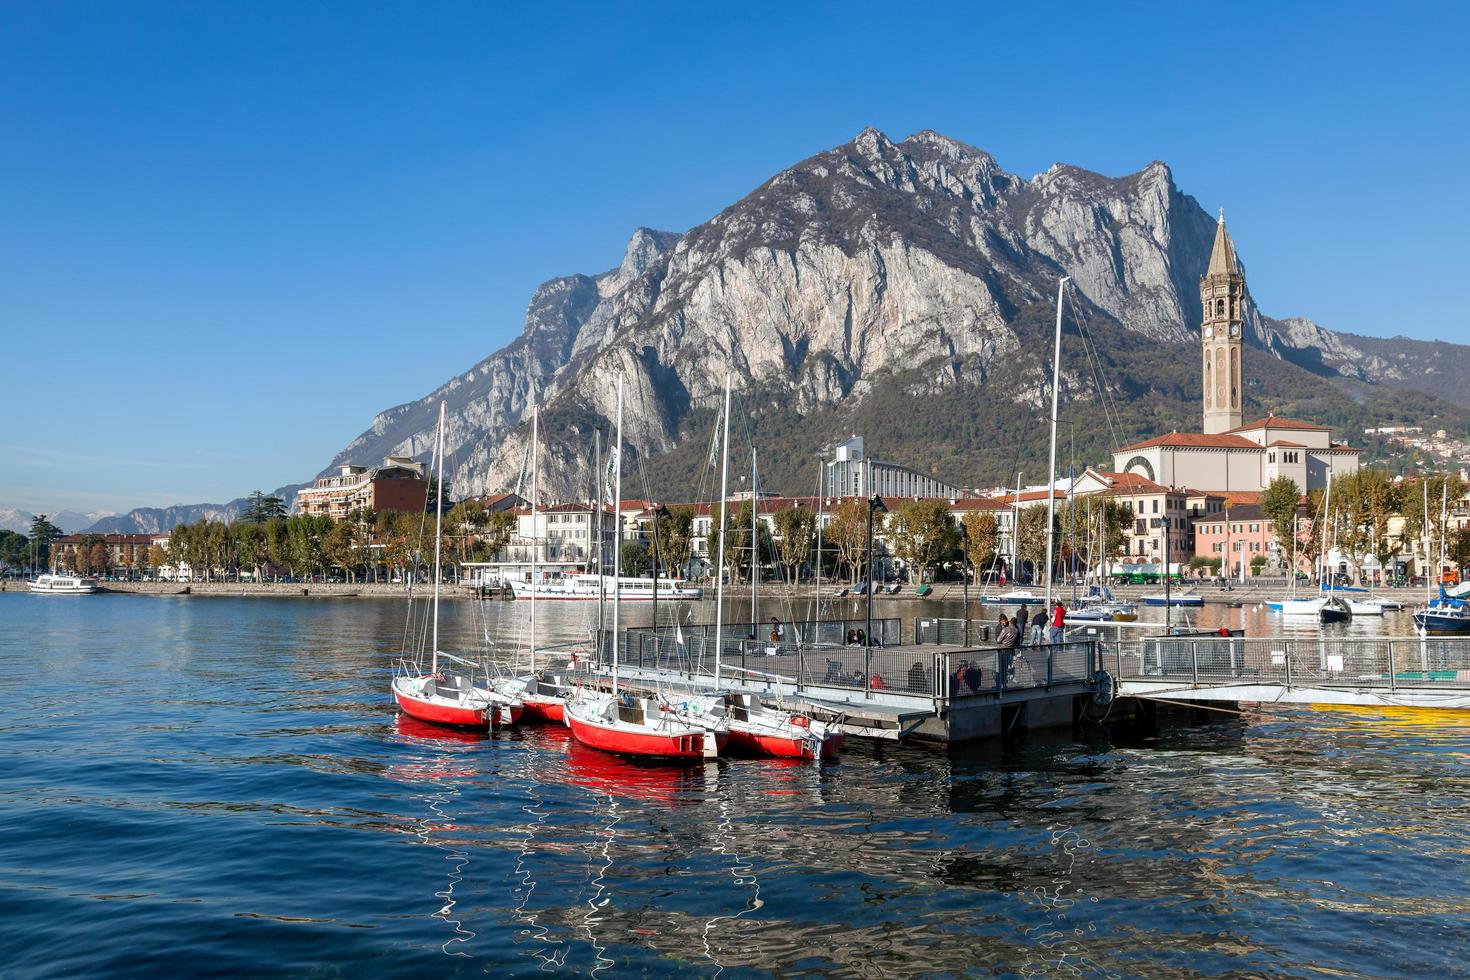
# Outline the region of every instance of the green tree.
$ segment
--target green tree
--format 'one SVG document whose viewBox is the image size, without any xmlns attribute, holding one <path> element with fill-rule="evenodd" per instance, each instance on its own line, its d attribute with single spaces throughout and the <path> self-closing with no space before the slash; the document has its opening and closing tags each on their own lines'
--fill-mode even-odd
<svg viewBox="0 0 1470 980">
<path fill-rule="evenodd" d="M 824 544 L 834 547 L 838 565 L 849 569 L 849 581 L 856 581 L 864 565 L 867 528 L 867 501 L 856 498 L 847 498 L 842 500 L 833 508 L 829 522 L 824 532 Z"/>
<path fill-rule="evenodd" d="M 231 525 L 231 533 L 234 539 L 234 549 L 240 568 L 251 568 L 256 582 L 262 579 L 262 567 L 269 562 L 270 558 L 266 529 L 262 523 L 243 519 Z"/>
<path fill-rule="evenodd" d="M 257 524 L 262 524 L 275 518 L 285 517 L 287 512 L 283 498 L 275 495 L 268 495 L 258 489 L 250 494 L 245 510 L 241 515 L 240 520 Z"/>
<path fill-rule="evenodd" d="M 666 566 L 678 570 L 681 576 L 688 575 L 688 565 L 691 555 L 695 509 L 688 505 L 677 505 L 668 508 L 669 516 L 657 519 L 659 545 Z"/>
<path fill-rule="evenodd" d="M 30 539 L 25 535 L 5 529 L 0 529 L 0 566 L 15 569 L 23 568 L 30 564 Z"/>
<path fill-rule="evenodd" d="M 1045 574 L 1046 558 L 1048 506 L 1044 503 L 1021 508 L 1017 533 L 1017 550 L 1019 559 L 1025 563 L 1029 563 L 1032 570 L 1033 581 L 1041 581 Z"/>
<path fill-rule="evenodd" d="M 1297 525 L 1301 494 L 1300 488 L 1289 476 L 1279 476 L 1272 480 L 1262 495 L 1262 512 L 1271 522 L 1284 563 L 1290 563 L 1294 540 L 1297 536 Z"/>
<path fill-rule="evenodd" d="M 628 576 L 644 576 L 648 574 L 651 568 L 651 559 L 649 547 L 644 541 L 624 541 L 620 549 L 620 569 L 622 574 Z"/>
<path fill-rule="evenodd" d="M 460 564 L 470 561 L 480 534 L 488 523 L 489 513 L 483 502 L 477 499 L 471 499 L 455 504 L 445 515 L 444 522 L 445 536 L 450 545 L 451 556 Z"/>
<path fill-rule="evenodd" d="M 999 525 L 996 515 L 988 511 L 973 511 L 966 514 L 962 521 L 965 532 L 965 560 L 971 572 L 977 573 L 982 569 L 993 564 L 998 549 Z"/>
<path fill-rule="evenodd" d="M 809 559 L 815 542 L 815 514 L 810 510 L 795 505 L 776 512 L 773 517 L 776 533 L 779 538 L 778 553 L 788 582 L 795 583 L 801 565 Z"/>
<path fill-rule="evenodd" d="M 325 559 L 330 565 L 341 568 L 349 581 L 355 581 L 359 557 L 357 534 L 353 522 L 345 521 L 337 522 L 326 532 L 322 542 L 322 550 Z"/>
<path fill-rule="evenodd" d="M 38 514 L 33 517 L 29 537 L 32 553 L 32 564 L 37 567 L 48 567 L 51 563 L 49 551 L 52 541 L 63 535 L 62 530 L 48 520 L 46 514 Z"/>
<path fill-rule="evenodd" d="M 516 532 L 518 525 L 517 517 L 509 511 L 496 511 L 488 513 L 484 524 L 480 529 L 475 551 L 476 560 L 490 561 L 510 544 Z M 595 544 L 589 541 L 595 553 Z"/>
<path fill-rule="evenodd" d="M 909 568 L 917 570 L 920 582 L 924 580 L 925 574 L 954 552 L 958 546 L 959 538 L 955 523 L 943 500 L 927 498 L 903 501 L 889 514 L 886 523 L 886 537 L 892 543 L 895 553 Z"/>
</svg>

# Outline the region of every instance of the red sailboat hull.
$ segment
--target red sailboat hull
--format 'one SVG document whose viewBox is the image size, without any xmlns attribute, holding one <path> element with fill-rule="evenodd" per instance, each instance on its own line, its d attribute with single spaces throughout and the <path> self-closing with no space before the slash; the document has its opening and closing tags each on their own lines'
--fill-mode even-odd
<svg viewBox="0 0 1470 980">
<path fill-rule="evenodd" d="M 634 731 L 589 723 L 568 712 L 565 716 L 573 735 L 584 745 L 620 755 L 699 760 L 704 758 L 704 731 L 690 731 L 666 734 Z M 723 732 L 716 735 L 716 747 L 723 750 L 725 737 Z"/>
<path fill-rule="evenodd" d="M 731 750 L 750 755 L 798 759 L 813 759 L 817 757 L 816 741 L 805 737 L 776 735 L 740 730 L 739 726 L 732 726 L 730 737 Z M 841 734 L 832 734 L 821 741 L 820 757 L 825 759 L 837 756 L 841 740 Z"/>
<path fill-rule="evenodd" d="M 564 723 L 565 717 L 565 704 L 563 700 L 550 698 L 543 700 L 532 697 L 523 697 L 525 716 L 528 721 L 537 721 L 560 724 Z"/>
<path fill-rule="evenodd" d="M 489 725 L 488 710 L 484 708 L 473 708 L 449 706 L 413 698 L 400 691 L 395 691 L 395 698 L 401 710 L 409 716 L 419 720 L 442 725 L 485 728 Z"/>
</svg>

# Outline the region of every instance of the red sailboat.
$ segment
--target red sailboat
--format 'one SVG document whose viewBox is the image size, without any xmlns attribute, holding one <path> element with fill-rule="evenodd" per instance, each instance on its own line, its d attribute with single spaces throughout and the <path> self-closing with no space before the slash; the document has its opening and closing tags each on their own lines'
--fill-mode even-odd
<svg viewBox="0 0 1470 980">
<path fill-rule="evenodd" d="M 841 746 L 843 734 L 836 724 L 815 719 L 806 714 L 790 712 L 766 705 L 755 694 L 735 693 L 727 696 L 725 711 L 729 726 L 731 751 L 743 754 L 813 760 L 834 758 Z"/>
<path fill-rule="evenodd" d="M 614 550 L 612 638 L 612 694 L 582 689 L 565 702 L 564 717 L 575 738 L 584 745 L 620 755 L 690 760 L 716 757 L 724 740 L 721 736 L 700 726 L 681 721 L 669 707 L 655 700 L 619 692 L 619 588 L 620 562 L 619 549 Z M 623 386 L 620 378 L 617 391 L 616 438 L 612 468 L 615 474 L 614 515 L 621 514 L 621 448 L 623 401 Z"/>
<path fill-rule="evenodd" d="M 650 698 L 592 692 L 585 692 L 566 703 L 565 717 L 574 737 L 584 745 L 620 755 L 676 759 L 698 760 L 717 757 L 724 745 L 729 733 L 712 731 L 705 727 L 685 721 L 661 702 Z"/>
<path fill-rule="evenodd" d="M 392 693 L 401 710 L 415 719 L 441 725 L 476 728 L 494 728 L 519 722 L 523 709 L 520 700 L 493 689 L 487 671 L 473 662 L 439 651 L 439 604 L 442 528 L 442 491 L 436 503 L 435 543 L 432 612 L 431 657 L 427 672 L 418 660 L 402 659 L 391 683 Z M 439 486 L 443 486 L 443 442 L 445 407 L 441 401 L 436 447 L 436 458 Z"/>
</svg>

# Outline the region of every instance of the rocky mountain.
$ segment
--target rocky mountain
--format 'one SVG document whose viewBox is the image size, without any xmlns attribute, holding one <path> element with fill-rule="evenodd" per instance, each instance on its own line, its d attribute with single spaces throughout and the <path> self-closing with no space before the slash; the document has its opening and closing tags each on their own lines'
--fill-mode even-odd
<svg viewBox="0 0 1470 980">
<path fill-rule="evenodd" d="M 93 533 L 133 533 L 154 534 L 167 533 L 180 523 L 193 523 L 203 519 L 229 522 L 240 516 L 249 504 L 248 498 L 241 497 L 224 504 L 192 504 L 163 507 L 140 507 L 121 515 L 106 516 L 85 528 Z M 271 495 L 280 496 L 289 508 L 297 490 L 305 484 L 296 484 L 272 490 Z"/>
<path fill-rule="evenodd" d="M 48 515 L 48 520 L 65 533 L 76 533 L 86 529 L 100 520 L 113 516 L 110 511 L 98 511 L 85 514 L 70 510 L 63 510 L 55 514 Z M 0 509 L 0 529 L 10 530 L 19 533 L 28 533 L 35 515 L 29 512 L 13 509 Z"/>
<path fill-rule="evenodd" d="M 550 280 L 532 296 L 522 337 L 419 400 L 386 411 L 332 461 L 372 463 L 389 454 L 423 455 L 430 445 L 437 401 L 449 402 L 449 490 L 454 497 L 513 486 L 525 463 L 530 405 L 541 403 L 549 448 L 544 479 L 556 497 L 586 493 L 592 428 L 610 425 L 619 377 L 626 385 L 625 433 L 631 457 L 644 458 L 652 491 L 688 497 L 704 453 L 723 375 L 733 373 L 748 434 L 773 457 L 766 474 L 781 490 L 809 490 L 812 455 L 860 424 L 873 450 L 922 464 L 963 485 L 1003 482 L 1016 465 L 1038 458 L 1032 429 L 1049 375 L 1050 317 L 1059 275 L 1072 275 L 1076 288 L 1068 309 L 1069 352 L 1062 396 L 1106 411 L 1078 412 L 1077 439 L 1096 458 L 1114 440 L 1156 430 L 1158 425 L 1197 426 L 1199 278 L 1207 263 L 1217 220 L 1176 187 L 1167 165 L 1157 162 L 1132 175 L 1113 179 L 1060 163 L 1029 180 L 1006 172 L 985 152 L 928 130 L 897 143 L 869 128 L 850 142 L 785 169 L 737 203 L 683 235 L 638 229 L 612 271 Z M 1470 348 L 1373 340 L 1329 331 L 1305 319 L 1272 320 L 1248 302 L 1246 321 L 1255 366 L 1248 404 L 1283 412 L 1310 395 L 1315 410 L 1346 427 L 1384 412 L 1447 409 L 1440 397 L 1469 405 Z M 1393 386 L 1425 393 L 1420 399 L 1384 395 Z"/>
</svg>

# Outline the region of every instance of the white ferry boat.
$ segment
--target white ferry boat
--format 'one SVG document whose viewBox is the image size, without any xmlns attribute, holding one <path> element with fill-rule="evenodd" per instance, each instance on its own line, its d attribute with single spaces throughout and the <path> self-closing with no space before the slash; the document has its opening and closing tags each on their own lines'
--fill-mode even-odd
<svg viewBox="0 0 1470 980">
<path fill-rule="evenodd" d="M 28 583 L 29 590 L 34 593 L 51 594 L 89 594 L 97 591 L 98 584 L 96 579 L 72 575 L 60 575 L 47 573 Z"/>
<path fill-rule="evenodd" d="M 651 601 L 654 597 L 654 579 L 650 577 L 623 577 L 615 580 L 613 576 L 599 576 L 595 574 L 576 574 L 550 577 L 536 583 L 511 579 L 510 585 L 516 599 L 528 599 L 547 600 L 597 600 L 600 594 L 612 599 L 616 582 L 620 583 L 620 596 L 623 601 Z M 657 595 L 659 599 L 682 600 L 696 600 L 702 598 L 703 589 L 678 580 L 658 579 Z"/>
</svg>

